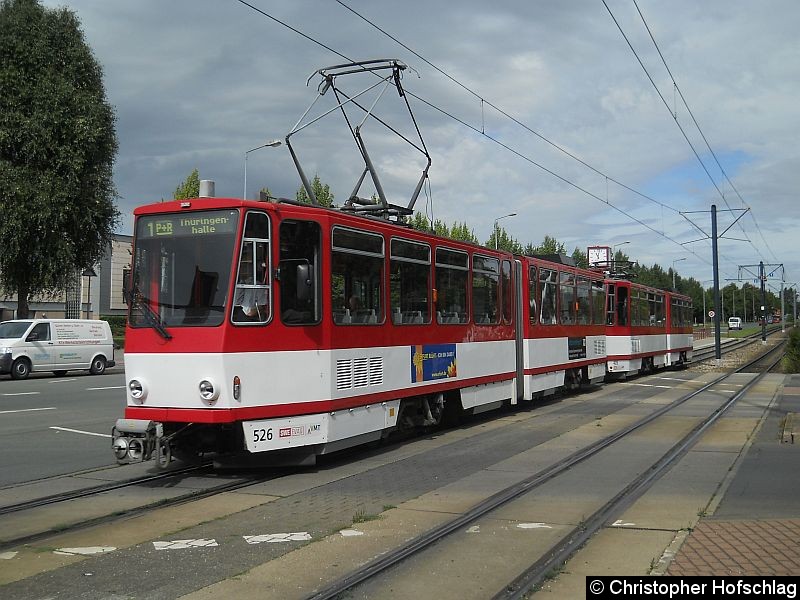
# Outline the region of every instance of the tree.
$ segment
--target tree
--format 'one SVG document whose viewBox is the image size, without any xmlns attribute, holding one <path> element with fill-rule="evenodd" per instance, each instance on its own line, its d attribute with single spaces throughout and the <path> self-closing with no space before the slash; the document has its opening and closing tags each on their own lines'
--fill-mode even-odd
<svg viewBox="0 0 800 600">
<path fill-rule="evenodd" d="M 106 99 L 102 78 L 102 70 L 85 41 L 77 16 L 66 8 L 46 9 L 36 0 L 0 0 L 0 148 L 0 284 L 6 293 L 18 295 L 18 316 L 27 317 L 29 297 L 37 294 L 62 291 L 77 272 L 96 263 L 107 249 L 120 216 L 114 202 L 116 196 L 112 176 L 112 167 L 117 148 L 114 111 Z"/>
<path fill-rule="evenodd" d="M 514 238 L 507 233 L 503 227 L 495 226 L 494 230 L 487 241 L 484 245 L 489 248 L 496 248 L 518 254 L 522 254 L 524 250 L 523 246 Z"/>
<path fill-rule="evenodd" d="M 474 232 L 474 230 L 470 228 L 466 222 L 455 222 L 451 227 L 449 236 L 453 239 L 467 242 L 477 244 L 479 243 L 478 239 Z"/>
<path fill-rule="evenodd" d="M 577 266 L 581 268 L 588 268 L 588 260 L 587 253 L 579 248 L 577 246 L 571 255 Z"/>
<path fill-rule="evenodd" d="M 195 168 L 191 173 L 176 189 L 173 194 L 173 198 L 176 200 L 190 199 L 199 197 L 200 182 L 198 170 Z"/>
<path fill-rule="evenodd" d="M 330 207 L 333 205 L 334 196 L 328 184 L 322 184 L 318 175 L 315 175 L 311 183 L 312 190 L 318 202 L 321 206 Z M 311 200 L 302 184 L 296 193 L 296 200 L 305 203 L 310 204 Z"/>
</svg>

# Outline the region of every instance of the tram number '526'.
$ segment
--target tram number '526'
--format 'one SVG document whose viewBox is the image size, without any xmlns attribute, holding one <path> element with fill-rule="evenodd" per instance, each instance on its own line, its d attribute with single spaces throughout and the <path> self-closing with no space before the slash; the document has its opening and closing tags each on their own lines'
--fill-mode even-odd
<svg viewBox="0 0 800 600">
<path fill-rule="evenodd" d="M 253 429 L 253 441 L 258 442 L 271 441 L 273 438 L 273 428 L 269 428 L 265 429 L 263 427 L 259 429 Z"/>
</svg>

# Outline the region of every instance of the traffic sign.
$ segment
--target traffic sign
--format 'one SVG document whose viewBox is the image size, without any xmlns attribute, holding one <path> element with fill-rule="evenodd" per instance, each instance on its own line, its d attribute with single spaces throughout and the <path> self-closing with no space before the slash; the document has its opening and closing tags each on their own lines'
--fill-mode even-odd
<svg viewBox="0 0 800 600">
<path fill-rule="evenodd" d="M 715 316 L 715 312 L 714 310 L 710 310 L 708 313 L 708 315 L 711 319 L 712 318 Z"/>
</svg>

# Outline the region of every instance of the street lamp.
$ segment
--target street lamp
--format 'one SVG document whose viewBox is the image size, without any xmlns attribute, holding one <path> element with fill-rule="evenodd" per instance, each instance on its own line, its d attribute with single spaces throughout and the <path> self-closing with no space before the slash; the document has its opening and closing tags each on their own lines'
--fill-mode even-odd
<svg viewBox="0 0 800 600">
<path fill-rule="evenodd" d="M 620 243 L 612 245 L 612 257 L 613 257 L 616 247 L 623 245 L 629 244 L 632 242 L 628 241 L 625 241 Z"/>
<path fill-rule="evenodd" d="M 673 290 L 677 292 L 676 283 L 676 278 L 675 263 L 681 261 L 686 260 L 686 257 L 685 257 L 674 260 L 672 263 L 673 286 Z"/>
<path fill-rule="evenodd" d="M 267 147 L 277 147 L 283 144 L 281 140 L 276 139 L 259 146 L 246 151 L 244 154 L 244 184 L 243 199 L 246 199 L 247 195 L 247 162 L 248 154 L 256 150 L 261 149 Z"/>
<path fill-rule="evenodd" d="M 498 240 L 499 237 L 497 224 L 500 220 L 511 217 L 517 216 L 517 213 L 512 213 L 499 217 L 494 220 L 495 245 L 495 250 L 499 249 Z"/>
</svg>

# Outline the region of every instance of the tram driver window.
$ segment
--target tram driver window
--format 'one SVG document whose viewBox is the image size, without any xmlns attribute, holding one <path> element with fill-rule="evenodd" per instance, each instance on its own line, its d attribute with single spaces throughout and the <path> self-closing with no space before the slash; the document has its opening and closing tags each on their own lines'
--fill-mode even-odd
<svg viewBox="0 0 800 600">
<path fill-rule="evenodd" d="M 271 317 L 270 255 L 269 248 L 269 224 L 267 215 L 263 213 L 251 212 L 247 214 L 234 295 L 232 318 L 234 323 L 245 324 L 262 324 L 268 322 Z"/>
<path fill-rule="evenodd" d="M 384 312 L 382 299 L 384 271 L 384 241 L 382 236 L 374 233 L 335 227 L 332 234 L 331 283 L 331 304 L 334 323 L 342 325 L 365 324 L 378 324 L 384 322 Z"/>
</svg>

